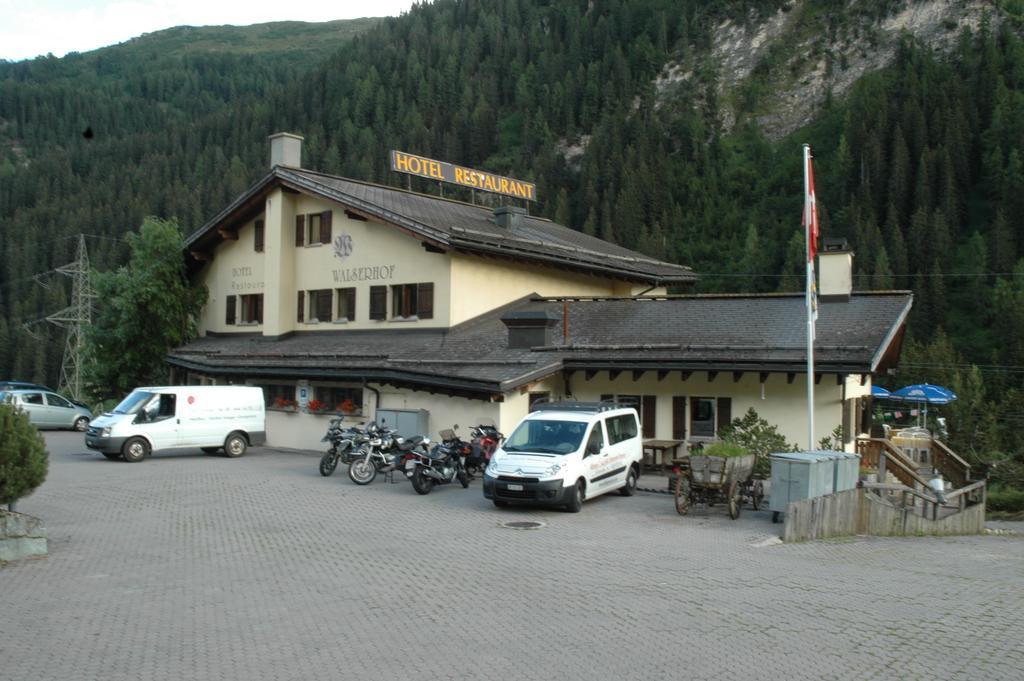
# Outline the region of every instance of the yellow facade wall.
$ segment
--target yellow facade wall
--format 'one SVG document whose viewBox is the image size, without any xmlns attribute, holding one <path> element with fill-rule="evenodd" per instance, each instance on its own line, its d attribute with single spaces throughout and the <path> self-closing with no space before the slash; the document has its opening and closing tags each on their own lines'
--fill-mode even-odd
<svg viewBox="0 0 1024 681">
<path fill-rule="evenodd" d="M 797 375 L 791 385 L 785 373 L 771 373 L 762 387 L 758 372 L 745 372 L 737 383 L 730 372 L 721 372 L 710 382 L 707 372 L 694 372 L 684 381 L 680 372 L 673 371 L 659 381 L 656 372 L 647 372 L 634 381 L 630 372 L 622 372 L 612 381 L 608 372 L 600 371 L 587 381 L 583 372 L 576 371 L 569 379 L 568 386 L 574 400 L 597 401 L 603 395 L 655 395 L 655 439 L 673 439 L 673 422 L 672 405 L 674 396 L 713 398 L 731 398 L 731 414 L 733 419 L 741 417 L 751 408 L 770 424 L 775 425 L 788 442 L 802 449 L 808 449 L 808 438 L 805 376 Z M 829 435 L 842 421 L 842 386 L 837 383 L 834 375 L 826 375 L 815 388 L 815 434 L 812 448 L 817 449 L 818 442 Z M 550 391 L 552 400 L 564 399 L 565 395 L 563 380 L 558 376 L 532 384 L 524 389 L 529 392 Z M 692 438 L 688 409 L 686 432 Z M 526 413 L 526 401 L 518 411 Z"/>
<path fill-rule="evenodd" d="M 417 328 L 449 327 L 450 309 L 450 261 L 448 255 L 427 252 L 419 240 L 389 225 L 367 221 L 359 221 L 348 218 L 343 210 L 335 206 L 332 218 L 332 239 L 347 235 L 351 239 L 352 254 L 340 259 L 331 244 L 316 244 L 293 248 L 295 277 L 291 297 L 297 301 L 296 291 L 355 287 L 356 291 L 356 320 L 343 323 L 310 323 L 308 314 L 304 323 L 297 323 L 292 315 L 295 330 L 346 329 L 376 329 L 412 324 Z M 433 318 L 411 322 L 393 320 L 390 311 L 386 320 L 369 320 L 370 286 L 388 285 L 390 302 L 390 287 L 394 285 L 425 283 L 434 283 L 434 305 Z M 300 195 L 296 201 L 296 214 L 308 214 L 331 210 L 333 204 Z M 346 276 L 356 278 L 346 282 Z M 294 236 L 294 217 L 292 231 Z"/>
<path fill-rule="evenodd" d="M 207 287 L 210 296 L 198 319 L 199 332 L 210 331 L 219 332 L 262 331 L 261 325 L 225 325 L 227 296 L 265 293 L 264 253 L 254 252 L 254 220 L 239 228 L 239 239 L 223 241 L 216 250 L 214 260 L 207 263 L 198 275 L 197 283 Z"/>
<path fill-rule="evenodd" d="M 500 306 L 534 293 L 544 296 L 629 296 L 646 289 L 630 283 L 543 266 L 485 258 L 464 254 L 453 254 L 451 261 L 451 324 L 455 325 Z M 664 294 L 665 288 L 650 290 L 651 295 Z"/>
</svg>

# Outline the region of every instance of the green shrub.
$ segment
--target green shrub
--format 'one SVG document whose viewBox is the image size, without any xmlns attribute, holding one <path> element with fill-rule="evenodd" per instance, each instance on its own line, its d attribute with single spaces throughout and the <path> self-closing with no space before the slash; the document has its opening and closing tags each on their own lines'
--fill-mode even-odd
<svg viewBox="0 0 1024 681">
<path fill-rule="evenodd" d="M 993 512 L 1017 513 L 1024 512 L 1024 490 L 1003 488 L 997 488 L 988 490 L 987 499 L 987 510 Z"/>
<path fill-rule="evenodd" d="M 0 504 L 9 504 L 29 494 L 45 480 L 48 470 L 48 454 L 43 438 L 35 427 L 31 424 L 28 415 L 10 405 L 0 403 Z"/>
<path fill-rule="evenodd" d="M 746 448 L 736 443 L 724 441 L 719 441 L 708 444 L 704 447 L 702 453 L 703 455 L 725 457 L 737 457 L 749 455 L 751 452 Z"/>
</svg>

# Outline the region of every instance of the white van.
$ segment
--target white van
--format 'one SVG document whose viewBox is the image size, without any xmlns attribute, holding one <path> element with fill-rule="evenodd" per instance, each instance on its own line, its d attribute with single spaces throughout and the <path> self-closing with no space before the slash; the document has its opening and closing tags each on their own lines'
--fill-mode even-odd
<svg viewBox="0 0 1024 681">
<path fill-rule="evenodd" d="M 262 445 L 265 440 L 265 409 L 262 388 L 246 386 L 168 386 L 137 388 L 110 412 L 91 420 L 85 438 L 86 447 L 102 452 L 109 460 L 121 458 L 130 462 L 138 462 L 155 450 L 183 448 L 199 448 L 210 454 L 222 448 L 228 457 L 242 456 L 249 445 Z"/>
<path fill-rule="evenodd" d="M 522 421 L 494 454 L 484 476 L 483 494 L 499 507 L 515 504 L 564 506 L 571 512 L 578 512 L 584 500 L 615 490 L 628 497 L 634 493 L 640 473 L 643 450 L 638 416 L 635 409 L 611 403 L 557 402 L 537 405 Z"/>
</svg>

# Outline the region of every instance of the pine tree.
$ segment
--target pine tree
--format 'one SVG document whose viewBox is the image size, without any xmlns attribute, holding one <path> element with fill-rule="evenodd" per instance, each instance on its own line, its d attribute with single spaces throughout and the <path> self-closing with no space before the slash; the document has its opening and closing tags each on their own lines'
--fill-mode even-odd
<svg viewBox="0 0 1024 681">
<path fill-rule="evenodd" d="M 11 504 L 35 490 L 45 480 L 48 470 L 48 455 L 45 442 L 36 427 L 32 425 L 27 414 L 10 404 L 0 403 L 0 504 Z"/>
</svg>

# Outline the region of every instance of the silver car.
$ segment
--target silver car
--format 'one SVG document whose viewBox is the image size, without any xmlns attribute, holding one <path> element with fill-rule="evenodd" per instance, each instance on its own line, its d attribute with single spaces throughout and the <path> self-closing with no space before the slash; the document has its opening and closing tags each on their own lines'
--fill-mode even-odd
<svg viewBox="0 0 1024 681">
<path fill-rule="evenodd" d="M 73 403 L 60 395 L 50 391 L 32 389 L 0 391 L 0 401 L 16 406 L 28 414 L 31 422 L 38 428 L 70 429 L 85 431 L 93 416 L 88 408 Z"/>
</svg>

